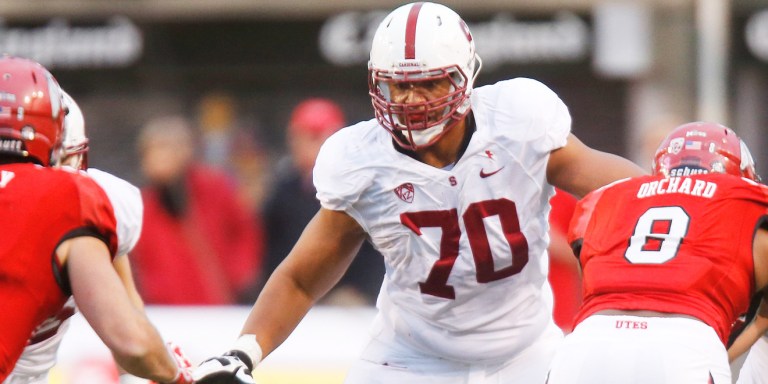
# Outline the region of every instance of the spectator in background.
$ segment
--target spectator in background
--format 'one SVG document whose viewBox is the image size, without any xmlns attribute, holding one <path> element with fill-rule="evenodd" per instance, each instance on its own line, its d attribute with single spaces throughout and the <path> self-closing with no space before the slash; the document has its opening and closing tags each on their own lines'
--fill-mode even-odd
<svg viewBox="0 0 768 384">
<path fill-rule="evenodd" d="M 268 195 L 263 210 L 263 219 L 266 232 L 267 246 L 265 265 L 265 276 L 269 276 L 293 247 L 306 225 L 312 218 L 320 207 L 312 181 L 312 172 L 320 147 L 329 136 L 345 125 L 345 117 L 340 107 L 331 100 L 320 98 L 310 98 L 297 105 L 292 112 L 287 129 L 287 143 L 290 157 L 278 163 L 274 187 Z M 369 243 L 365 243 L 342 280 L 323 302 L 327 304 L 374 304 L 384 273 L 383 263 L 380 256 Z"/>
<path fill-rule="evenodd" d="M 135 252 L 135 269 L 139 289 L 148 304 L 233 304 L 247 299 L 242 296 L 252 284 L 253 271 L 260 270 L 262 238 L 255 225 L 253 219 L 238 197 L 235 181 L 222 172 L 203 165 L 195 160 L 195 148 L 192 130 L 184 117 L 168 116 L 149 121 L 143 128 L 138 139 L 142 171 L 147 183 L 141 190 L 145 205 L 143 230 Z"/>
<path fill-rule="evenodd" d="M 261 209 L 271 184 L 270 165 L 270 155 L 252 133 L 244 130 L 238 130 L 234 135 L 234 139 L 230 149 L 229 162 L 231 171 L 238 181 L 238 190 L 240 197 L 250 212 L 252 212 L 258 226 L 262 227 Z"/>
<path fill-rule="evenodd" d="M 270 166 L 269 155 L 258 139 L 256 129 L 244 129 L 238 117 L 237 100 L 229 94 L 222 92 L 212 92 L 203 96 L 197 104 L 198 123 L 201 132 L 203 143 L 201 151 L 204 161 L 208 164 L 228 171 L 237 179 L 238 193 L 251 212 L 253 212 L 258 225 L 260 225 L 260 209 L 269 185 L 269 170 Z"/>
<path fill-rule="evenodd" d="M 197 106 L 198 112 L 198 122 L 201 129 L 201 134 L 204 141 L 201 150 L 201 154 L 206 163 L 221 168 L 225 168 L 229 167 L 229 163 L 230 149 L 233 143 L 234 122 L 236 113 L 235 102 L 233 98 L 227 94 L 218 92 L 213 92 L 203 96 L 199 101 Z"/>
</svg>

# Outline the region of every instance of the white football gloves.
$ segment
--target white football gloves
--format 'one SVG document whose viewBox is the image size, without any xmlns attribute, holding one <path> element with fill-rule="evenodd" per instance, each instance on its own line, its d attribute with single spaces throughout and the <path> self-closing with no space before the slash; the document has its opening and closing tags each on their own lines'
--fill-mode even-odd
<svg viewBox="0 0 768 384">
<path fill-rule="evenodd" d="M 204 361 L 193 371 L 193 379 L 196 384 L 257 384 L 252 376 L 251 372 L 253 365 L 247 354 L 239 350 L 232 350 L 220 356 L 211 358 Z"/>
</svg>

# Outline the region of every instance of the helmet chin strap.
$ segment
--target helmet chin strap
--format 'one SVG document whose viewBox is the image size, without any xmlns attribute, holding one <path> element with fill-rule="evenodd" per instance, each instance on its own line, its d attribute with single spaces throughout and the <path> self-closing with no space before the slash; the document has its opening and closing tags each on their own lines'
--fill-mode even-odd
<svg viewBox="0 0 768 384">
<path fill-rule="evenodd" d="M 423 146 L 429 144 L 431 140 L 441 133 L 442 133 L 448 121 L 433 127 L 427 129 L 421 130 L 412 130 L 408 131 L 410 137 L 408 141 L 414 146 Z"/>
</svg>

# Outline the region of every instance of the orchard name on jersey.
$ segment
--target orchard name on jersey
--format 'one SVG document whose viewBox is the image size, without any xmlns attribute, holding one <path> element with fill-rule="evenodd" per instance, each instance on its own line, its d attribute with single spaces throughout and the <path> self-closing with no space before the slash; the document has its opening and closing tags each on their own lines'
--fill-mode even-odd
<svg viewBox="0 0 768 384">
<path fill-rule="evenodd" d="M 641 184 L 637 194 L 637 198 L 642 198 L 665 194 L 676 193 L 709 198 L 713 196 L 717 188 L 717 183 L 702 180 L 692 179 L 688 177 L 670 177 Z"/>
</svg>

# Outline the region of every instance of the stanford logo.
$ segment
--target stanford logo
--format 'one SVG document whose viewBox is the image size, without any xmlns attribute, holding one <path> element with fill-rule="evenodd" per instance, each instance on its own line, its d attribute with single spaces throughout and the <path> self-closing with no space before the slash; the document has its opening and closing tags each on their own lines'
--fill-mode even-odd
<svg viewBox="0 0 768 384">
<path fill-rule="evenodd" d="M 408 203 L 412 203 L 414 196 L 414 186 L 410 183 L 404 183 L 397 187 L 393 191 L 400 199 Z"/>
</svg>

